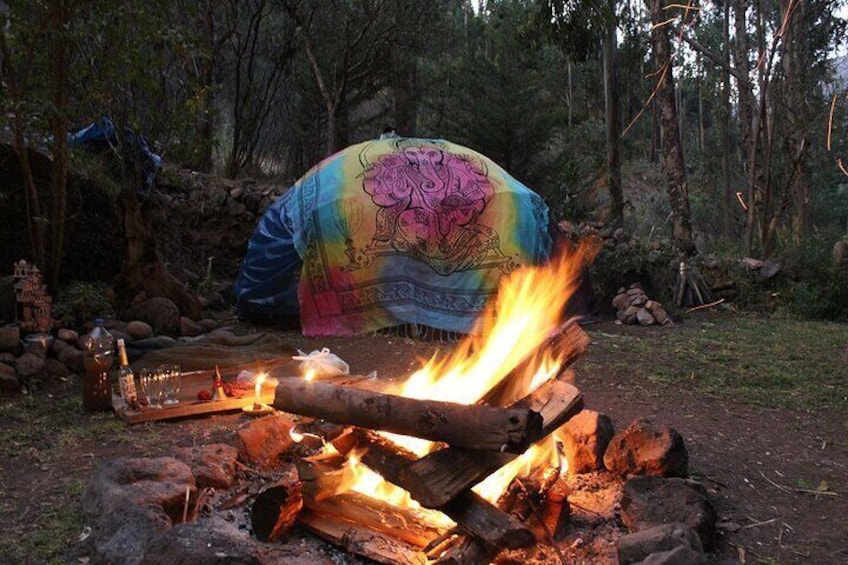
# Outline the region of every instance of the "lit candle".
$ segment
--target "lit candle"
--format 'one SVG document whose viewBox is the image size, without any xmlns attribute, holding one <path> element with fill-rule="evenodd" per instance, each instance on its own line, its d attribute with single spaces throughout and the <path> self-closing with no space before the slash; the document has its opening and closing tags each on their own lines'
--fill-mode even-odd
<svg viewBox="0 0 848 565">
<path fill-rule="evenodd" d="M 261 409 L 262 404 L 261 399 L 261 387 L 266 377 L 265 373 L 260 373 L 257 377 L 255 387 L 255 392 L 254 409 L 258 410 Z"/>
</svg>

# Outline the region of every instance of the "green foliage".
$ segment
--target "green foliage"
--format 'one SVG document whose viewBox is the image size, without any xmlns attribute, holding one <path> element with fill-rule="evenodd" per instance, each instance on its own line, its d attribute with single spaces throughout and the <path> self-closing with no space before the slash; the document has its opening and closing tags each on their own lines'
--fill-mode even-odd
<svg viewBox="0 0 848 565">
<path fill-rule="evenodd" d="M 783 307 L 790 314 L 803 319 L 848 320 L 848 268 L 833 266 L 831 255 L 833 242 L 822 238 L 809 237 L 803 246 L 785 253 L 784 260 L 789 276 L 782 286 L 786 296 Z"/>
<path fill-rule="evenodd" d="M 53 314 L 55 318 L 63 320 L 72 327 L 80 327 L 98 317 L 107 318 L 114 315 L 113 307 L 107 297 L 109 295 L 108 288 L 105 284 L 79 281 L 73 281 L 61 289 L 54 302 Z"/>
</svg>

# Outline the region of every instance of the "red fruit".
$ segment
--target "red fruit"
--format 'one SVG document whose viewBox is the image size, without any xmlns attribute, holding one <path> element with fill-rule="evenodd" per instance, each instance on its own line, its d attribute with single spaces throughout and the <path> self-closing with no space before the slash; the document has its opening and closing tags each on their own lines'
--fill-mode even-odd
<svg viewBox="0 0 848 565">
<path fill-rule="evenodd" d="M 203 389 L 197 393 L 197 395 L 198 399 L 202 401 L 210 401 L 212 398 L 212 394 L 209 390 Z"/>
</svg>

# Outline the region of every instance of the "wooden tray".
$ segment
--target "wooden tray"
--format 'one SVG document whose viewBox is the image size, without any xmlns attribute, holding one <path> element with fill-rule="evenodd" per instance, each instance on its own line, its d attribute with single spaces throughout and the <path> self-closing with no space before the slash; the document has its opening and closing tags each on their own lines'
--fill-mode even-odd
<svg viewBox="0 0 848 565">
<path fill-rule="evenodd" d="M 247 406 L 253 405 L 255 398 L 255 393 L 253 389 L 242 391 L 246 394 L 242 398 L 229 397 L 223 400 L 207 401 L 198 400 L 197 394 L 201 389 L 211 390 L 213 370 L 183 373 L 181 380 L 181 387 L 178 396 L 179 404 L 157 408 L 143 407 L 138 410 L 125 409 L 120 396 L 113 394 L 112 403 L 114 410 L 120 418 L 130 424 L 240 410 Z M 275 391 L 273 384 L 263 384 L 260 396 L 263 404 L 269 405 L 273 403 Z"/>
</svg>

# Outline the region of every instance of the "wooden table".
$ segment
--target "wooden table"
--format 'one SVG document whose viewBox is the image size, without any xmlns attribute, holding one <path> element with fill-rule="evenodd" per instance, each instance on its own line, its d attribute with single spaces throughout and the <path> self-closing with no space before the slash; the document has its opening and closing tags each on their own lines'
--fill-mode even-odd
<svg viewBox="0 0 848 565">
<path fill-rule="evenodd" d="M 200 390 L 205 389 L 212 392 L 212 377 L 214 370 L 186 372 L 181 376 L 181 386 L 178 396 L 179 404 L 154 408 L 145 406 L 138 410 L 130 410 L 125 408 L 119 395 L 113 394 L 112 405 L 117 415 L 128 424 L 132 424 L 224 412 L 240 410 L 247 406 L 252 406 L 255 400 L 255 389 L 243 390 L 244 396 L 240 398 L 228 397 L 222 400 L 206 401 L 199 400 L 197 395 Z M 274 402 L 275 388 L 273 381 L 267 384 L 263 384 L 260 396 L 263 404 L 270 405 Z M 222 370 L 226 381 L 227 372 Z"/>
</svg>

